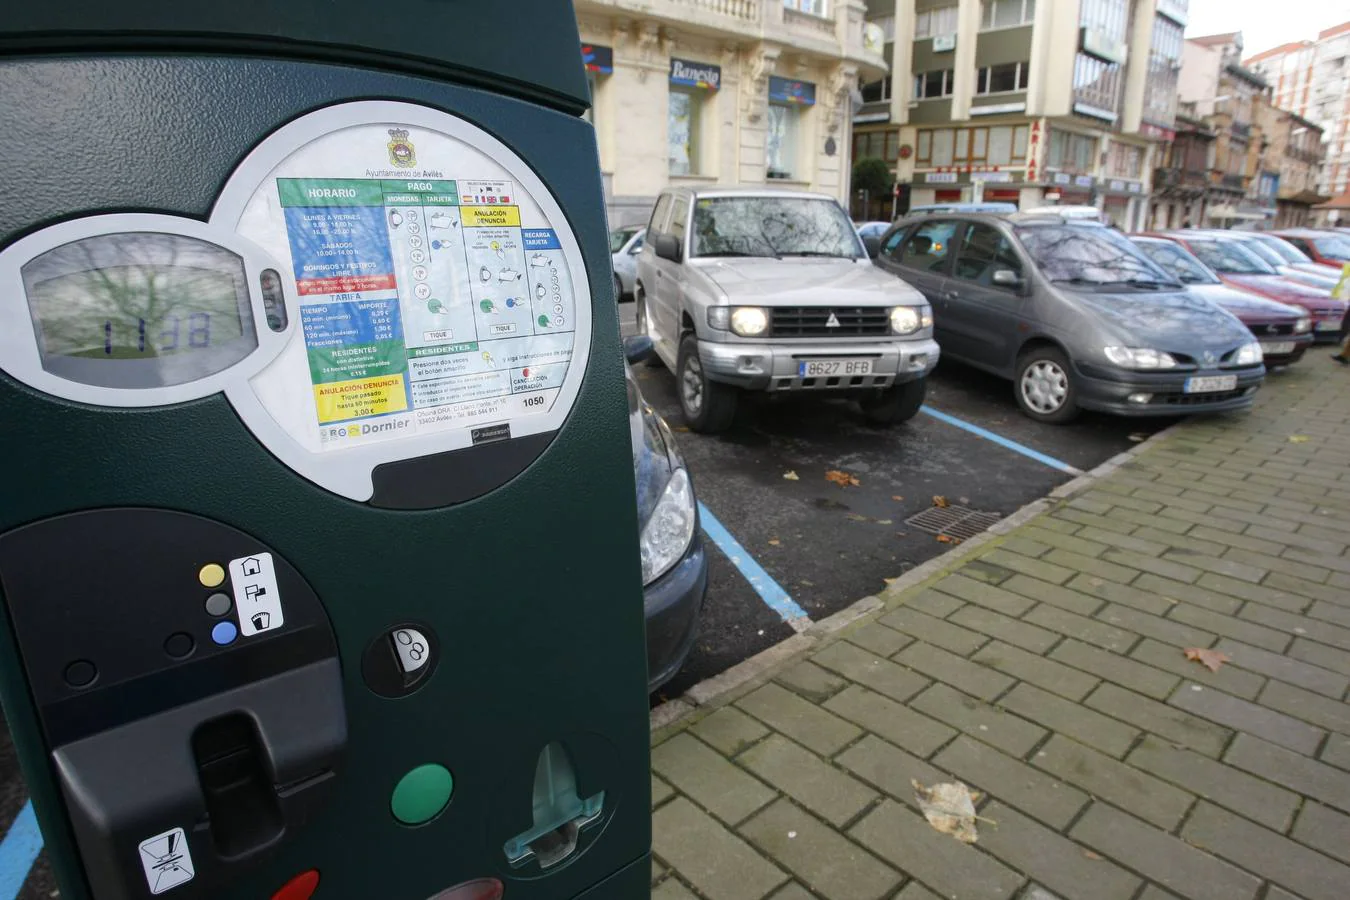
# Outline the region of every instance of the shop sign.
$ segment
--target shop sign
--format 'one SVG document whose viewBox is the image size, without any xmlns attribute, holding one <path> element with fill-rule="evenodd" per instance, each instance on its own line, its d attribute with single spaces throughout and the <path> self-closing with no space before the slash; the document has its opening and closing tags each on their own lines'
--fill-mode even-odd
<svg viewBox="0 0 1350 900">
<path fill-rule="evenodd" d="M 721 71 L 720 66 L 672 58 L 669 76 L 670 84 L 712 90 L 718 90 L 720 86 Z"/>
<path fill-rule="evenodd" d="M 949 52 L 955 50 L 957 38 L 955 34 L 949 34 L 934 37 L 932 45 L 933 52 Z"/>
<path fill-rule="evenodd" d="M 769 101 L 794 105 L 814 105 L 816 101 L 815 93 L 816 88 L 814 83 L 783 78 L 770 75 L 768 89 Z"/>
<path fill-rule="evenodd" d="M 600 74 L 611 74 L 613 70 L 613 51 L 611 47 L 591 44 L 581 44 L 581 51 L 584 65 L 587 71 Z"/>
<path fill-rule="evenodd" d="M 957 183 L 957 173 L 927 173 L 924 180 L 928 183 Z"/>
<path fill-rule="evenodd" d="M 1075 186 L 1090 188 L 1094 185 L 1094 179 L 1092 176 L 1081 175 L 1074 177 L 1073 182 Z"/>
<path fill-rule="evenodd" d="M 1010 183 L 1012 180 L 1012 173 L 999 171 L 982 171 L 980 172 L 972 172 L 969 179 L 973 182 L 1000 183 Z"/>
</svg>

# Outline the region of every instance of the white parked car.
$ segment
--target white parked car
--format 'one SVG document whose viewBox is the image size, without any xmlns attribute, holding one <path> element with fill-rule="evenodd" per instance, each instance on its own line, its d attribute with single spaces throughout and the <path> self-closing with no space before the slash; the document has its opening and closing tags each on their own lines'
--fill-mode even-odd
<svg viewBox="0 0 1350 900">
<path fill-rule="evenodd" d="M 1059 206 L 1049 205 L 1051 206 L 1032 207 L 1022 212 L 1029 214 L 1039 214 L 1056 215 L 1065 219 L 1078 221 L 1087 220 L 1105 223 L 1106 221 L 1101 210 L 1094 206 L 1082 205 L 1069 205 Z"/>
<path fill-rule="evenodd" d="M 642 248 L 646 229 L 643 225 L 630 225 L 611 230 L 610 238 L 615 297 L 617 303 L 632 298 L 635 284 L 637 258 Z"/>
</svg>

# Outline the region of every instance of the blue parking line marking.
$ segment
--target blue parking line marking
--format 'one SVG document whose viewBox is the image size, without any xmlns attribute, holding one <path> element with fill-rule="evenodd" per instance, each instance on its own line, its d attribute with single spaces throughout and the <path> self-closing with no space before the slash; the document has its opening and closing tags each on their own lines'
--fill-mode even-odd
<svg viewBox="0 0 1350 900">
<path fill-rule="evenodd" d="M 31 801 L 27 801 L 0 842 L 0 900 L 14 900 L 21 890 L 31 868 L 43 846 L 44 842 L 36 820 Z"/>
<path fill-rule="evenodd" d="M 1054 468 L 1076 476 L 1084 474 L 1081 470 L 1066 463 L 982 428 L 925 405 L 919 410 L 927 415 L 988 440 L 1015 452 Z"/>
<path fill-rule="evenodd" d="M 766 604 L 784 621 L 799 632 L 810 624 L 809 616 L 775 580 L 770 576 L 707 508 L 700 500 L 698 505 L 703 531 L 722 551 Z"/>
</svg>

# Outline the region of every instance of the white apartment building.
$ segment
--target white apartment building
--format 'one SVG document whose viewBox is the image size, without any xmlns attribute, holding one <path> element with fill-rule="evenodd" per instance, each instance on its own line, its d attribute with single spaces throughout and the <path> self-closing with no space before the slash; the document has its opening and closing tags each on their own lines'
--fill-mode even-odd
<svg viewBox="0 0 1350 900">
<path fill-rule="evenodd" d="M 851 114 L 859 80 L 873 81 L 886 71 L 879 29 L 866 23 L 864 0 L 575 0 L 593 101 L 590 117 L 595 127 L 611 225 L 645 222 L 658 192 L 668 185 L 775 185 L 826 192 L 846 201 L 850 178 Z"/>
<path fill-rule="evenodd" d="M 1320 32 L 1316 40 L 1286 44 L 1246 59 L 1245 65 L 1264 76 L 1272 86 L 1275 105 L 1316 123 L 1323 129 L 1325 157 L 1317 188 L 1323 196 L 1339 196 L 1350 190 L 1350 21 Z"/>
<path fill-rule="evenodd" d="M 889 18 L 880 8 L 884 0 L 871 0 L 874 19 L 890 37 L 885 49 L 892 73 L 883 83 L 863 84 L 864 105 L 855 117 L 855 157 L 880 156 L 894 167 L 899 182 L 908 185 L 910 207 L 934 202 L 1009 201 L 1024 208 L 1048 203 L 1097 205 L 1124 229 L 1145 225 L 1158 144 L 1172 141 L 1176 90 L 1188 0 L 899 0 Z"/>
</svg>

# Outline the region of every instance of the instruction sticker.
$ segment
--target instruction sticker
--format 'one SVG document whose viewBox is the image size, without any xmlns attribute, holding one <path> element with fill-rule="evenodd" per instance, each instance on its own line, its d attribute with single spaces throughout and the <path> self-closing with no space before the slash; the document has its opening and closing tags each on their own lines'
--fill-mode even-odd
<svg viewBox="0 0 1350 900">
<path fill-rule="evenodd" d="M 240 635 L 247 637 L 279 628 L 285 623 L 271 553 L 264 552 L 229 561 L 228 568 L 239 618 Z"/>
<path fill-rule="evenodd" d="M 139 857 L 151 895 L 159 895 L 194 879 L 195 871 L 184 829 L 177 827 L 143 841 L 138 845 Z"/>
</svg>

